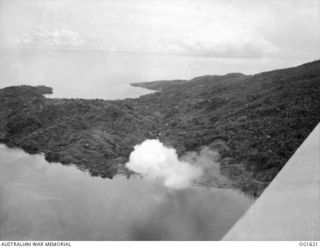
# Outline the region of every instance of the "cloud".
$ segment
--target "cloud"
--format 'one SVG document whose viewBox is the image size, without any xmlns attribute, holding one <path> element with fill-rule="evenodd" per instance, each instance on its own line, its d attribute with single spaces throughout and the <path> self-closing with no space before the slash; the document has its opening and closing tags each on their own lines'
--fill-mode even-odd
<svg viewBox="0 0 320 248">
<path fill-rule="evenodd" d="M 49 46 L 62 47 L 78 47 L 82 46 L 86 42 L 82 38 L 78 32 L 72 30 L 66 29 L 59 29 L 51 30 L 43 28 L 36 28 L 30 32 L 18 35 L 14 33 L 7 34 L 5 38 L 1 39 L 1 43 L 18 46 L 21 45 L 40 47 L 45 46 L 45 47 Z"/>
<path fill-rule="evenodd" d="M 75 31 L 68 29 L 62 28 L 64 29 L 56 29 L 52 31 L 44 28 L 38 28 L 34 30 L 35 41 L 36 39 L 38 43 L 52 43 L 58 45 L 79 46 L 83 44 L 84 42 L 79 33 Z M 41 38 L 39 39 L 36 38 Z"/>
<path fill-rule="evenodd" d="M 260 56 L 263 54 L 277 53 L 279 49 L 276 45 L 266 40 L 260 33 L 253 29 L 235 25 L 232 26 L 212 25 L 210 26 L 202 27 L 187 34 L 185 36 L 182 42 L 182 46 L 189 52 L 212 55 L 216 54 L 219 55 L 249 56 Z"/>
<path fill-rule="evenodd" d="M 34 0 L 23 1 L 13 0 L 0 0 L 0 43 L 25 44 L 31 44 L 60 47 L 70 46 L 118 51 L 181 53 L 212 56 L 276 56 L 290 57 L 294 55 L 313 58 L 319 54 L 319 1 L 314 0 L 306 1 L 292 0 L 274 1 L 237 0 L 195 1 L 188 0 L 172 1 L 149 0 L 97 1 L 82 0 L 80 4 L 71 0 L 56 1 Z"/>
</svg>

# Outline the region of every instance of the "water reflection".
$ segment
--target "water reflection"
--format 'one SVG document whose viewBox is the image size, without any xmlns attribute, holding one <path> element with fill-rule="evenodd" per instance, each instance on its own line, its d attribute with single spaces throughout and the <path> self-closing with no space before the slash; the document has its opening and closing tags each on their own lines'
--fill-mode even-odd
<svg viewBox="0 0 320 248">
<path fill-rule="evenodd" d="M 241 194 L 231 190 L 207 189 L 198 187 L 177 191 L 170 191 L 158 184 L 143 180 L 137 177 L 129 180 L 123 177 L 118 177 L 113 180 L 94 178 L 72 166 L 66 167 L 59 164 L 48 164 L 41 155 L 29 155 L 20 150 L 8 148 L 0 144 L 0 240 L 7 240 L 215 240 L 220 239 L 223 235 L 250 205 L 251 201 Z"/>
</svg>

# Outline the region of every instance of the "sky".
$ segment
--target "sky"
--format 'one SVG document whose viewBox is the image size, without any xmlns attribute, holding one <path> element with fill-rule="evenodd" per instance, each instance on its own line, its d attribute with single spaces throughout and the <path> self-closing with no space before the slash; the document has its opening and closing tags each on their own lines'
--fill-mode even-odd
<svg viewBox="0 0 320 248">
<path fill-rule="evenodd" d="M 0 47 L 29 47 L 45 49 L 74 49 L 105 50 L 115 52 L 147 52 L 195 55 L 199 56 L 242 57 L 299 57 L 307 59 L 316 59 L 320 57 L 320 0 L 169 0 L 0 0 Z"/>
</svg>

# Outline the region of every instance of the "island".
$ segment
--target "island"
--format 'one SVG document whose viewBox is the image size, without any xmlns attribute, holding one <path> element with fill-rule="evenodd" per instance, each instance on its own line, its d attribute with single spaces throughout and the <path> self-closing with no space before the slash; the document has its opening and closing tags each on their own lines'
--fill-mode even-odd
<svg viewBox="0 0 320 248">
<path fill-rule="evenodd" d="M 124 166 L 134 146 L 148 139 L 158 139 L 169 147 L 175 148 L 180 157 L 190 151 L 197 151 L 205 145 L 220 152 L 221 173 L 232 182 L 228 187 L 236 188 L 254 197 L 258 197 L 320 120 L 320 60 L 296 67 L 266 72 L 253 75 L 246 75 L 239 73 L 232 73 L 220 76 L 207 75 L 188 80 L 157 81 L 131 84 L 135 86 L 155 90 L 155 92 L 133 99 L 116 100 L 86 99 L 64 99 L 46 98 L 45 94 L 52 94 L 52 89 L 45 86 L 30 86 L 24 85 L 7 87 L 0 90 L 0 142 L 10 147 L 18 147 L 31 154 L 43 153 L 47 161 L 65 164 L 75 164 L 79 169 L 87 171 L 93 176 L 99 176 L 103 178 L 112 178 L 119 173 L 129 176 L 133 173 Z"/>
</svg>

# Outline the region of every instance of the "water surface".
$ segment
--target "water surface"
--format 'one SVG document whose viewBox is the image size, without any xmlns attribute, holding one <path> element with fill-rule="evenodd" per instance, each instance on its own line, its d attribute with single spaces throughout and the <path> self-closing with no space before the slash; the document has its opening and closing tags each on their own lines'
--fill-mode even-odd
<svg viewBox="0 0 320 248">
<path fill-rule="evenodd" d="M 7 148 L 1 144 L 0 149 L 0 240 L 7 240 L 164 240 L 219 240 L 250 205 L 252 201 L 234 190 L 210 189 L 197 187 L 176 191 L 169 190 L 159 184 L 134 177 L 129 180 L 124 177 L 117 177 L 113 180 L 94 178 L 72 166 L 67 167 L 59 164 L 48 164 L 41 155 L 29 155 L 20 150 Z M 118 99 L 138 96 L 151 92 L 142 88 L 131 87 L 129 83 L 165 79 L 187 79 L 206 74 L 224 74 L 230 72 L 254 73 L 265 70 L 288 66 L 288 61 L 275 60 L 231 59 L 147 54 L 111 53 L 94 51 L 72 52 L 29 50 L 0 50 L 0 88 L 13 85 L 27 84 L 32 85 L 44 84 L 55 88 L 53 97 Z"/>
<path fill-rule="evenodd" d="M 247 74 L 252 74 L 264 71 L 299 65 L 304 62 L 299 59 L 233 58 L 222 58 L 191 56 L 184 56 L 160 54 L 125 53 L 113 53 L 101 51 L 62 51 L 27 49 L 2 49 L 0 51 L 0 88 L 7 86 L 24 84 L 33 85 L 45 84 L 54 88 L 54 97 L 79 98 L 95 98 L 112 99 L 133 98 L 151 92 L 146 89 L 131 87 L 129 83 L 151 81 L 155 80 L 188 79 L 206 74 L 219 75 L 234 72 L 241 72 Z"/>
<path fill-rule="evenodd" d="M 87 172 L 83 172 L 72 166 L 66 166 L 56 163 L 49 163 L 44 160 L 42 155 L 30 155 L 18 149 L 10 149 L 0 144 L 0 240 L 219 240 L 253 202 L 235 190 L 211 189 L 197 187 L 176 191 L 169 190 L 159 184 L 136 177 L 130 179 L 120 176 L 112 180 L 92 177 Z"/>
</svg>

